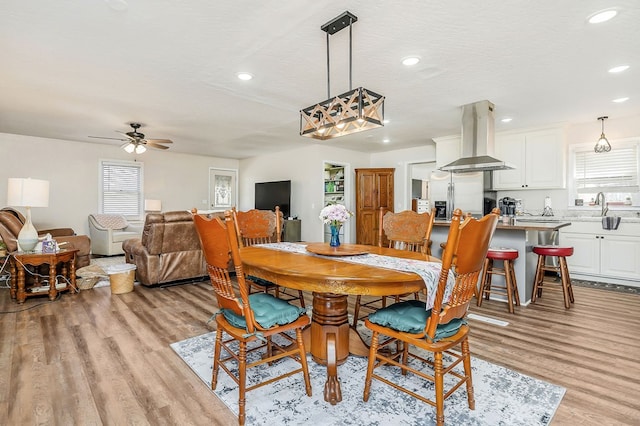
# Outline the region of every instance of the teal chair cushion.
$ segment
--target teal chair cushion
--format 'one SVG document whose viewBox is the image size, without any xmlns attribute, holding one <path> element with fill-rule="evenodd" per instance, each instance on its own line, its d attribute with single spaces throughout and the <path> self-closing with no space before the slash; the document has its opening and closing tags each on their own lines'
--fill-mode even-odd
<svg viewBox="0 0 640 426">
<path fill-rule="evenodd" d="M 419 333 L 424 331 L 427 320 L 432 311 L 426 309 L 425 303 L 417 300 L 409 300 L 394 304 L 376 311 L 368 316 L 369 321 L 375 324 L 393 329 L 393 330 L 411 333 Z M 447 323 L 438 325 L 436 334 L 433 340 L 437 341 L 456 334 L 462 325 L 466 324 L 466 320 L 462 319 L 455 319 Z"/>
<path fill-rule="evenodd" d="M 270 328 L 275 325 L 284 325 L 293 322 L 306 312 L 305 308 L 295 306 L 285 301 L 265 293 L 254 293 L 249 296 L 249 302 L 256 321 L 262 328 Z M 244 316 L 239 315 L 228 309 L 222 309 L 221 311 L 226 320 L 234 327 L 246 329 L 246 322 Z"/>
</svg>

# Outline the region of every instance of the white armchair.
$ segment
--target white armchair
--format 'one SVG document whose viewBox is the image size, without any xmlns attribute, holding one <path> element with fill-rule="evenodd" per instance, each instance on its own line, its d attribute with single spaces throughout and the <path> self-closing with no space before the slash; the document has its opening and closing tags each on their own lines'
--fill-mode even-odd
<svg viewBox="0 0 640 426">
<path fill-rule="evenodd" d="M 117 214 L 90 214 L 88 218 L 91 240 L 91 248 L 92 254 L 103 255 L 108 256 L 124 254 L 122 243 L 126 240 L 132 238 L 140 238 L 142 234 L 143 225 L 138 225 L 130 224 L 124 216 Z"/>
</svg>

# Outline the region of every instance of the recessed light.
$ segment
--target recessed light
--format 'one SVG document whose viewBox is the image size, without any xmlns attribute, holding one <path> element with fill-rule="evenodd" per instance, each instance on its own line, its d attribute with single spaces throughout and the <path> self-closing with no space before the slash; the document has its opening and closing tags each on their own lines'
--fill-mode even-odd
<svg viewBox="0 0 640 426">
<path fill-rule="evenodd" d="M 506 123 L 508 123 L 512 121 L 512 118 L 506 117 L 502 119 L 501 118 L 501 122 Z"/>
<path fill-rule="evenodd" d="M 420 62 L 420 58 L 417 56 L 411 56 L 402 59 L 402 64 L 406 66 L 411 66 L 415 65 Z"/>
<path fill-rule="evenodd" d="M 627 70 L 631 66 L 627 65 L 620 65 L 611 68 L 607 71 L 610 73 L 619 73 Z"/>
<path fill-rule="evenodd" d="M 390 142 L 390 139 L 386 138 L 381 141 L 386 144 Z"/>
<path fill-rule="evenodd" d="M 249 73 L 245 72 L 239 72 L 238 74 L 237 72 L 237 77 L 241 80 L 246 81 L 251 80 L 253 77 L 253 75 Z"/>
<path fill-rule="evenodd" d="M 390 123 L 391 120 L 387 119 L 384 119 L 383 121 L 383 125 L 384 123 L 385 125 Z"/>
<path fill-rule="evenodd" d="M 605 10 L 597 12 L 593 14 L 588 17 L 588 22 L 592 24 L 596 24 L 608 21 L 617 15 L 617 11 L 613 9 L 608 9 L 610 10 Z"/>
<path fill-rule="evenodd" d="M 622 103 L 628 100 L 630 98 L 628 97 L 620 97 L 622 98 L 613 99 L 613 102 L 616 103 Z"/>
</svg>

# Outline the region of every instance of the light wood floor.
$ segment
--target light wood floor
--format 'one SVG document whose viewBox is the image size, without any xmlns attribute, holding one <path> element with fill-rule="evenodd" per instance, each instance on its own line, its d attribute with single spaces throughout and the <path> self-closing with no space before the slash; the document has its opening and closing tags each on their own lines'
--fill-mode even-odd
<svg viewBox="0 0 640 426">
<path fill-rule="evenodd" d="M 11 300 L 7 288 L 0 291 L 0 359 L 0 425 L 128 425 L 233 425 L 237 420 L 175 354 L 168 344 L 212 330 L 206 323 L 214 310 L 213 294 L 208 282 L 160 289 L 137 286 L 133 293 L 112 296 L 108 287 L 64 295 L 57 301 L 48 304 L 46 298 L 31 298 L 22 306 Z M 510 326 L 502 327 L 472 320 L 471 350 L 473 355 L 535 377 L 566 387 L 567 392 L 553 420 L 553 425 L 640 425 L 640 296 L 595 289 L 575 287 L 576 305 L 570 310 L 564 310 L 560 294 L 545 295 L 537 304 L 519 308 L 515 315 L 508 314 L 504 303 L 486 301 L 480 309 L 472 306 L 472 312 L 508 321 Z M 5 313 L 29 308 L 18 313 Z"/>
</svg>

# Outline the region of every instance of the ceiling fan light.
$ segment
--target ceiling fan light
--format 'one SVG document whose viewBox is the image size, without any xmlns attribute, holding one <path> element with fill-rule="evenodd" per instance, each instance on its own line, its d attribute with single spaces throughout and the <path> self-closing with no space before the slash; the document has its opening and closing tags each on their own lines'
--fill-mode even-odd
<svg viewBox="0 0 640 426">
<path fill-rule="evenodd" d="M 146 151 L 146 147 L 142 144 L 137 144 L 139 145 L 135 146 L 135 153 L 137 154 L 141 154 L 145 152 Z"/>
<path fill-rule="evenodd" d="M 122 148 L 128 153 L 133 153 L 136 147 L 133 143 L 129 143 Z"/>
</svg>

